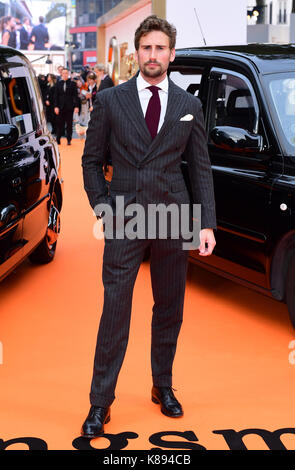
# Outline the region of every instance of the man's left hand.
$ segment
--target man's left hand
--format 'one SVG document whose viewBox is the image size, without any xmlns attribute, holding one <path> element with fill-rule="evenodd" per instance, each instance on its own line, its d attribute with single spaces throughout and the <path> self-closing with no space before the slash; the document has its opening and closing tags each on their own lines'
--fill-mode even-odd
<svg viewBox="0 0 295 470">
<path fill-rule="evenodd" d="M 213 229 L 207 229 L 202 229 L 200 232 L 200 246 L 198 247 L 200 256 L 207 256 L 211 255 L 216 244 Z"/>
</svg>

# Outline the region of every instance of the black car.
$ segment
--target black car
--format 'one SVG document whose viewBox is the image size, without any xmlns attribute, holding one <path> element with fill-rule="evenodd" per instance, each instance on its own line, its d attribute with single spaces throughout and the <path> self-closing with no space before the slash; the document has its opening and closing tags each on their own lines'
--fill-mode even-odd
<svg viewBox="0 0 295 470">
<path fill-rule="evenodd" d="M 190 252 L 191 260 L 203 267 L 276 299 L 287 303 L 292 323 L 295 328 L 295 45 L 275 45 L 249 44 L 239 46 L 207 47 L 178 50 L 170 71 L 170 78 L 178 85 L 199 97 L 202 103 L 208 139 L 208 147 L 213 169 L 218 228 L 216 234 L 217 242 L 213 256 L 200 258 L 195 250 Z"/>
<path fill-rule="evenodd" d="M 19 52 L 8 47 L 0 46 L 0 281 L 28 255 L 33 262 L 44 263 L 50 262 L 54 258 L 60 226 L 60 213 L 62 205 L 62 181 L 60 173 L 60 159 L 57 145 L 47 127 L 39 86 L 33 69 L 27 58 Z"/>
</svg>

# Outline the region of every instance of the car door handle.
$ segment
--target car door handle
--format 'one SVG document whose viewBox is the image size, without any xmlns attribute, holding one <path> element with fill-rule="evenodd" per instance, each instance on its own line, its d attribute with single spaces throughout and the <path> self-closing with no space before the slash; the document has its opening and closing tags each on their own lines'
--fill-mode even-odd
<svg viewBox="0 0 295 470">
<path fill-rule="evenodd" d="M 2 209 L 1 208 L 0 215 L 0 227 L 1 227 L 7 224 L 10 220 L 18 215 L 18 213 L 15 205 L 14 204 L 10 204 Z"/>
</svg>

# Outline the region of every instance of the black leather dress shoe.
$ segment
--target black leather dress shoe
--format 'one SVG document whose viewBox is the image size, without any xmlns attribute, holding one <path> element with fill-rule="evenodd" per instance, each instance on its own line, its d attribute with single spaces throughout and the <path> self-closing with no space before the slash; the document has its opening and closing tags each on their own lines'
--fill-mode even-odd
<svg viewBox="0 0 295 470">
<path fill-rule="evenodd" d="M 183 412 L 182 407 L 174 395 L 171 387 L 157 387 L 153 386 L 152 391 L 152 401 L 157 404 L 160 404 L 161 408 L 161 412 L 165 415 L 171 417 L 179 417 L 183 416 Z"/>
<path fill-rule="evenodd" d="M 94 438 L 100 436 L 104 433 L 104 425 L 110 421 L 110 408 L 105 408 L 92 405 L 90 409 L 89 413 L 82 427 L 81 435 L 88 438 Z"/>
</svg>

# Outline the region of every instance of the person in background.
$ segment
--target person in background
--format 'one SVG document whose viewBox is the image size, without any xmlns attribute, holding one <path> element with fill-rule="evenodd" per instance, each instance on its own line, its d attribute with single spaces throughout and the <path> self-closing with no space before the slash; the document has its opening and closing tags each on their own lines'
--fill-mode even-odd
<svg viewBox="0 0 295 470">
<path fill-rule="evenodd" d="M 38 80 L 41 92 L 43 104 L 45 106 L 46 95 L 47 91 L 47 79 L 45 75 L 43 74 L 39 74 L 37 78 L 38 78 Z"/>
<path fill-rule="evenodd" d="M 57 118 L 57 131 L 56 140 L 59 145 L 62 134 L 66 124 L 66 133 L 67 141 L 68 145 L 71 145 L 73 125 L 73 114 L 74 112 L 78 114 L 79 110 L 79 102 L 77 88 L 76 84 L 70 80 L 69 75 L 69 69 L 64 68 L 62 72 L 62 78 L 56 83 L 54 97 L 54 111 Z"/>
<path fill-rule="evenodd" d="M 86 95 L 88 92 L 88 87 L 87 83 L 84 83 L 83 79 L 79 76 L 73 79 L 77 86 L 79 101 L 79 114 L 77 118 L 77 122 L 75 124 L 75 130 L 78 136 L 82 139 L 86 137 L 86 133 L 90 116 L 88 101 Z"/>
<path fill-rule="evenodd" d="M 46 50 L 46 48 L 45 44 L 48 43 L 49 39 L 48 31 L 45 25 L 44 24 L 44 17 L 40 15 L 39 20 L 39 25 L 33 27 L 30 37 L 30 42 L 34 44 L 34 50 Z"/>
<path fill-rule="evenodd" d="M 56 116 L 54 112 L 54 102 L 55 86 L 57 82 L 56 76 L 53 74 L 48 73 L 47 78 L 47 86 L 45 100 L 47 121 L 51 123 L 52 131 L 51 129 L 52 134 L 56 134 Z"/>
<path fill-rule="evenodd" d="M 95 73 L 93 72 L 89 72 L 87 76 L 88 92 L 86 95 L 89 105 L 89 111 L 90 113 L 93 109 L 93 105 L 96 95 L 98 89 L 97 86 L 97 82 L 96 84 L 97 77 Z"/>
<path fill-rule="evenodd" d="M 94 66 L 94 71 L 97 76 L 97 79 L 98 91 L 100 91 L 106 88 L 109 88 L 114 86 L 113 80 L 111 78 L 108 74 L 106 68 L 103 63 L 99 63 Z"/>
<path fill-rule="evenodd" d="M 81 77 L 76 77 L 74 80 L 76 84 L 78 92 L 79 102 L 79 123 L 84 126 L 87 126 L 89 119 L 89 112 L 88 101 L 86 97 L 86 95 L 88 91 L 88 86 L 83 80 Z"/>
<path fill-rule="evenodd" d="M 57 73 L 56 75 L 57 81 L 61 80 L 62 72 L 64 67 L 62 65 L 58 64 L 56 67 Z"/>
<path fill-rule="evenodd" d="M 30 44 L 29 34 L 26 29 L 23 25 L 21 21 L 22 20 L 16 19 L 16 48 L 22 50 L 27 50 L 28 48 L 29 42 Z"/>
<path fill-rule="evenodd" d="M 80 77 L 79 73 L 75 71 L 71 71 L 71 80 L 72 80 L 76 79 Z"/>
<path fill-rule="evenodd" d="M 30 36 L 32 29 L 31 23 L 29 17 L 23 17 L 23 26 L 24 28 L 27 32 L 29 36 Z"/>
<path fill-rule="evenodd" d="M 57 70 L 56 77 L 58 83 L 62 78 L 62 72 L 64 68 L 65 67 L 60 64 L 57 64 L 56 67 L 56 72 Z M 62 130 L 61 128 L 60 135 L 64 136 L 65 134 L 65 129 L 63 128 Z"/>
<path fill-rule="evenodd" d="M 10 47 L 16 48 L 16 42 L 15 21 L 13 17 L 11 16 L 6 16 L 1 18 L 0 26 L 1 34 L 2 32 L 2 37 L 1 44 L 6 45 Z"/>
<path fill-rule="evenodd" d="M 81 72 L 81 76 L 84 81 L 85 82 L 86 82 L 88 73 L 91 71 L 90 67 L 87 65 L 85 65 L 82 70 Z"/>
</svg>

